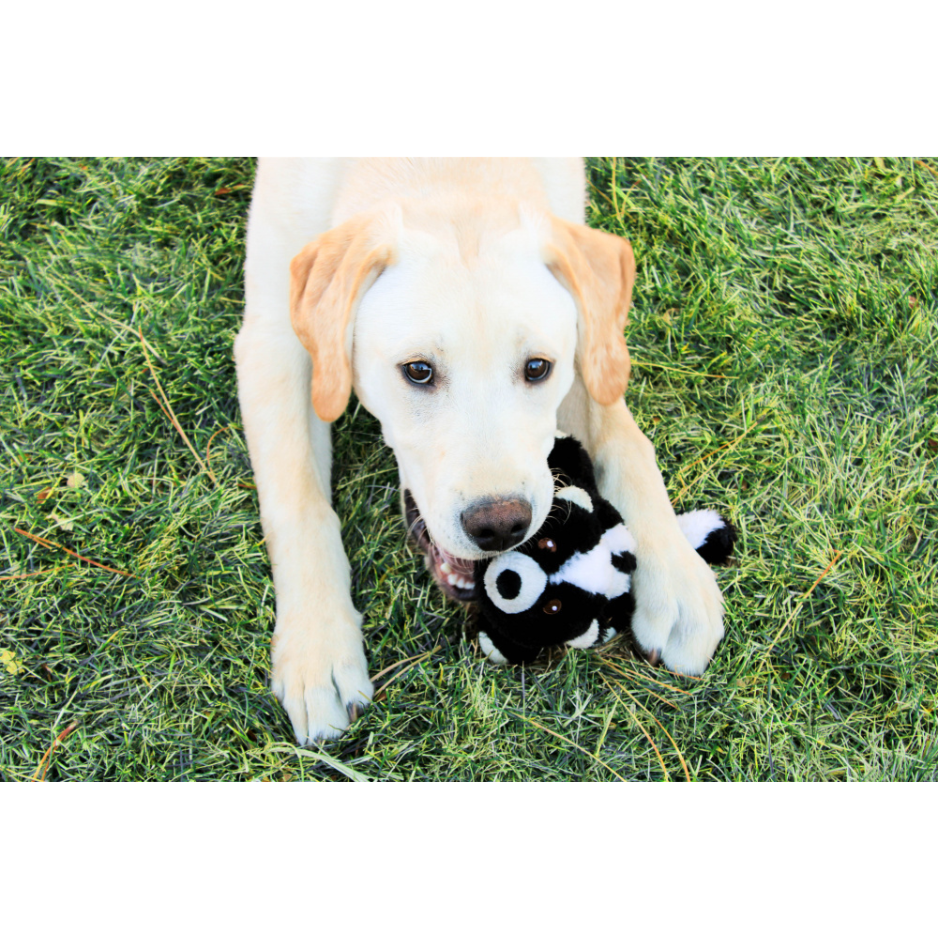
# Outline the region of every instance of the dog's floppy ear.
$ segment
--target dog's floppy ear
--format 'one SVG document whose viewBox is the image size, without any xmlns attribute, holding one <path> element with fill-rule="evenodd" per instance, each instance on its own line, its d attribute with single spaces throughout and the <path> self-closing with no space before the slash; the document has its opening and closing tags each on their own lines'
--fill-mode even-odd
<svg viewBox="0 0 938 938">
<path fill-rule="evenodd" d="M 317 416 L 330 423 L 339 417 L 347 405 L 352 390 L 352 321 L 358 302 L 380 273 L 393 259 L 393 252 L 378 220 L 372 215 L 359 215 L 326 232 L 305 246 L 291 262 L 290 313 L 293 329 L 312 358 L 312 402 Z"/>
<path fill-rule="evenodd" d="M 630 359 L 623 333 L 626 325 L 635 275 L 635 260 L 630 243 L 624 238 L 554 217 L 547 256 L 548 265 L 553 274 L 573 295 L 579 312 L 578 325 L 577 358 L 586 387 L 592 398 L 603 406 L 622 398 L 628 382 Z"/>
</svg>

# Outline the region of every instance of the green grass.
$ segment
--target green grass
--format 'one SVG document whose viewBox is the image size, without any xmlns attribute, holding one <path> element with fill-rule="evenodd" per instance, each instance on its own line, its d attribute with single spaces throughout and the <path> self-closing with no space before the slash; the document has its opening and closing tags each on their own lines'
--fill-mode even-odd
<svg viewBox="0 0 938 938">
<path fill-rule="evenodd" d="M 0 648 L 0 778 L 46 779 L 288 779 L 547 780 L 670 779 L 700 779 L 934 779 L 938 773 L 938 548 L 938 162 L 907 160 L 620 160 L 591 161 L 591 223 L 631 237 L 639 267 L 628 340 L 635 364 L 627 401 L 654 444 L 677 507 L 715 506 L 730 515 L 740 532 L 737 564 L 719 573 L 727 602 L 728 635 L 703 680 L 680 678 L 633 661 L 622 647 L 567 655 L 545 667 L 498 671 L 473 658 L 464 611 L 443 601 L 404 542 L 393 461 L 371 416 L 355 406 L 337 423 L 335 504 L 343 524 L 372 670 L 387 690 L 345 737 L 317 752 L 296 749 L 287 719 L 266 687 L 274 597 L 238 411 L 231 347 L 242 309 L 243 232 L 254 164 L 248 160 L 10 160 L 0 166 Z M 210 441 L 213 484 L 158 405 L 138 328 L 172 408 L 203 461 Z M 133 577 L 112 573 L 18 534 L 17 527 Z M 75 723 L 48 760 L 41 760 L 57 736 Z"/>
</svg>

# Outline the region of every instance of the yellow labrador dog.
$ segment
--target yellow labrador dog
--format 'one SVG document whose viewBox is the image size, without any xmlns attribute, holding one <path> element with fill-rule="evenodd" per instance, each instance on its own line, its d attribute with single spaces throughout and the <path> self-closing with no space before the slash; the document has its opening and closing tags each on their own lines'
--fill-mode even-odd
<svg viewBox="0 0 938 938">
<path fill-rule="evenodd" d="M 430 570 L 445 593 L 463 601 L 473 596 L 472 561 L 516 546 L 541 526 L 552 503 L 553 483 L 546 461 L 557 430 L 576 435 L 592 454 L 601 491 L 625 516 L 638 545 L 633 631 L 651 659 L 689 675 L 703 672 L 723 635 L 722 599 L 713 574 L 679 529 L 650 445 L 623 401 L 631 363 L 623 335 L 636 269 L 628 241 L 584 226 L 585 174 L 580 159 L 261 159 L 248 223 L 245 320 L 235 343 L 240 402 L 276 590 L 276 624 L 272 646 L 272 683 L 301 743 L 339 735 L 371 699 L 372 688 L 337 517 L 331 506 L 330 424 L 344 411 L 352 391 L 381 424 L 384 438 L 397 457 L 408 524 L 428 554 Z"/>
</svg>

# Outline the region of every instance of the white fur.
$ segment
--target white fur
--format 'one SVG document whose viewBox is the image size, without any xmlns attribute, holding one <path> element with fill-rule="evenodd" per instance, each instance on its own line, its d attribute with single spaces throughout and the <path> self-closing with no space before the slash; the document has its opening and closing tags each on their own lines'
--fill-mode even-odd
<svg viewBox="0 0 938 938">
<path fill-rule="evenodd" d="M 709 509 L 700 509 L 677 516 L 678 524 L 692 546 L 696 550 L 702 546 L 710 533 L 724 525 L 720 516 L 716 511 Z"/>
<path fill-rule="evenodd" d="M 494 645 L 486 632 L 479 632 L 478 637 L 480 648 L 489 663 L 496 665 L 504 665 L 508 661 Z"/>
<path fill-rule="evenodd" d="M 563 499 L 578 505 L 589 512 L 593 512 L 593 503 L 588 493 L 582 488 L 575 486 L 565 486 L 556 491 L 554 497 L 558 499 Z"/>
<path fill-rule="evenodd" d="M 600 629 L 598 621 L 595 618 L 586 632 L 576 638 L 570 640 L 566 643 L 569 647 L 579 649 L 585 649 L 593 646 L 598 638 Z"/>
<path fill-rule="evenodd" d="M 635 554 L 637 550 L 637 545 L 634 538 L 624 524 L 620 523 L 606 531 L 602 536 L 600 543 L 610 550 L 611 554 L 620 554 L 627 552 Z"/>
<path fill-rule="evenodd" d="M 603 407 L 591 399 L 574 367 L 578 317 L 572 297 L 546 269 L 539 241 L 547 212 L 579 225 L 584 222 L 585 176 L 581 161 L 558 159 L 503 161 L 262 159 L 258 165 L 247 233 L 244 322 L 235 344 L 240 404 L 276 591 L 277 612 L 272 653 L 272 688 L 286 709 L 300 743 L 339 734 L 349 723 L 348 708 L 367 704 L 372 693 L 338 520 L 331 506 L 331 430 L 310 407 L 310 358 L 292 330 L 289 309 L 289 262 L 312 239 L 359 213 L 385 212 L 394 223 L 396 259 L 364 294 L 349 332 L 356 393 L 378 420 L 399 464 L 402 483 L 411 489 L 434 539 L 453 555 L 469 559 L 480 555 L 458 523 L 464 507 L 483 496 L 525 497 L 532 503 L 532 532 L 545 521 L 553 497 L 553 480 L 545 465 L 557 429 L 582 439 L 595 462 L 600 491 L 627 517 L 638 547 L 635 632 L 643 648 L 663 648 L 667 666 L 699 674 L 722 635 L 721 599 L 712 572 L 693 551 L 676 522 L 650 446 L 622 401 Z M 402 381 L 401 356 L 431 358 L 446 379 L 431 398 Z M 519 379 L 526 357 L 548 357 L 555 363 L 549 378 L 533 387 Z M 467 254 L 454 218 L 481 233 Z"/>
<path fill-rule="evenodd" d="M 542 593 L 547 583 L 547 575 L 532 557 L 513 551 L 498 555 L 489 565 L 484 576 L 484 585 L 487 595 L 500 610 L 508 614 L 515 614 L 528 610 Z M 497 586 L 498 576 L 507 569 L 515 572 L 521 577 L 521 586 L 518 595 L 512 599 L 505 598 L 499 592 Z"/>
<path fill-rule="evenodd" d="M 610 548 L 601 542 L 586 553 L 577 552 L 564 563 L 556 573 L 549 577 L 550 584 L 570 583 L 590 593 L 604 595 L 610 599 L 621 595 L 629 590 L 631 581 L 630 575 L 617 570 L 612 564 Z"/>
</svg>

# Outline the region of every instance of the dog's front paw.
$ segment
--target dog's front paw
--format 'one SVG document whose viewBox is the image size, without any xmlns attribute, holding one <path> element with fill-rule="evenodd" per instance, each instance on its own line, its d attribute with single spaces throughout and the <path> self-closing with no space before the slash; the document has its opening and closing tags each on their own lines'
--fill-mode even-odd
<svg viewBox="0 0 938 938">
<path fill-rule="evenodd" d="M 272 689 L 290 717 L 297 740 L 302 745 L 339 736 L 372 700 L 373 686 L 369 678 L 360 629 L 353 621 L 339 625 L 336 621 L 315 629 L 298 627 L 279 620 L 272 642 Z"/>
<path fill-rule="evenodd" d="M 631 627 L 636 640 L 651 662 L 661 661 L 668 669 L 688 675 L 699 675 L 705 670 L 724 634 L 722 596 L 712 569 L 689 545 L 682 546 L 661 559 L 649 554 L 640 557 L 633 578 L 635 606 Z"/>
</svg>

